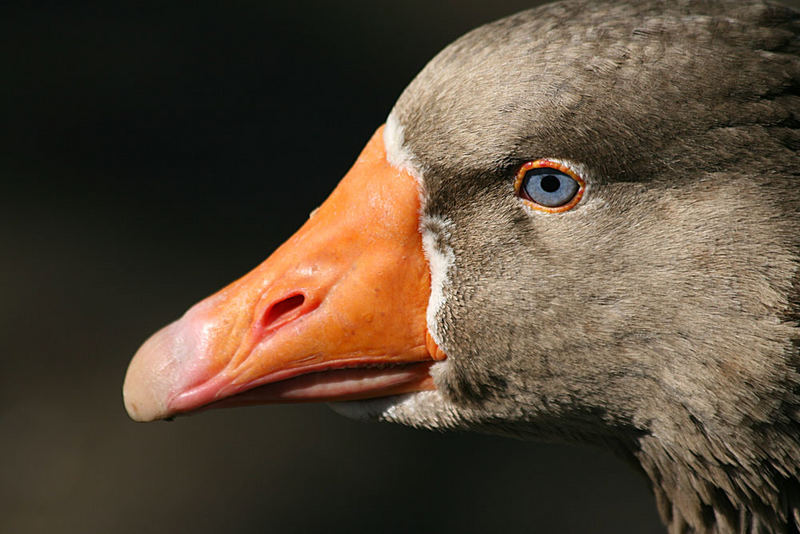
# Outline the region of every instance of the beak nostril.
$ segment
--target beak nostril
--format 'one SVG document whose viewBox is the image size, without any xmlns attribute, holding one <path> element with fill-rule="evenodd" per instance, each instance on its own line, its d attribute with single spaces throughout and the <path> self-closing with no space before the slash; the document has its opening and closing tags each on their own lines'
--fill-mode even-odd
<svg viewBox="0 0 800 534">
<path fill-rule="evenodd" d="M 295 294 L 274 303 L 270 307 L 264 315 L 262 319 L 262 325 L 265 329 L 269 329 L 285 322 L 290 318 L 291 312 L 302 306 L 305 301 L 305 296 L 302 294 Z"/>
</svg>

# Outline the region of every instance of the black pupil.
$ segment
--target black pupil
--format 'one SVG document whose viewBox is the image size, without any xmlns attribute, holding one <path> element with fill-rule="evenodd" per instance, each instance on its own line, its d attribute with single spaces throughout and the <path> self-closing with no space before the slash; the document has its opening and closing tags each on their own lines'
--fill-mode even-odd
<svg viewBox="0 0 800 534">
<path fill-rule="evenodd" d="M 550 175 L 546 175 L 541 178 L 540 184 L 542 189 L 546 192 L 550 193 L 554 192 L 558 190 L 560 186 L 560 180 L 556 176 Z"/>
</svg>

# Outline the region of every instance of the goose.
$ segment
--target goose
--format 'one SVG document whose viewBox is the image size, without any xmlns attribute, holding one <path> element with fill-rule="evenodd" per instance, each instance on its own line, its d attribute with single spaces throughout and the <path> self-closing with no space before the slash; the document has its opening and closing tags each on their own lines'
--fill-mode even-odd
<svg viewBox="0 0 800 534">
<path fill-rule="evenodd" d="M 209 408 L 281 402 L 325 401 L 345 415 L 438 430 L 461 429 L 532 439 L 572 441 L 609 447 L 648 476 L 661 518 L 671 533 L 800 532 L 800 303 L 800 67 L 797 11 L 761 0 L 602 1 L 567 0 L 528 10 L 473 30 L 444 49 L 410 83 L 342 181 L 300 229 L 253 271 L 197 304 L 145 342 L 130 363 L 122 389 L 129 417 L 146 422 Z M 323 173 L 322 163 L 310 161 L 305 170 Z"/>
</svg>

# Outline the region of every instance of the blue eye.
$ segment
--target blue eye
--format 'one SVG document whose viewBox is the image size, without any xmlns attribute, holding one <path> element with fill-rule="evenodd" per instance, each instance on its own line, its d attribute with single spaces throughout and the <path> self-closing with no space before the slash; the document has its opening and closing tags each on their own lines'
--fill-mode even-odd
<svg viewBox="0 0 800 534">
<path fill-rule="evenodd" d="M 559 213 L 567 211 L 575 207 L 580 201 L 586 189 L 586 183 L 581 175 L 569 164 L 549 159 L 529 160 L 521 166 L 517 172 L 514 184 L 514 191 L 524 202 L 529 208 L 550 213 Z"/>
<path fill-rule="evenodd" d="M 540 167 L 525 171 L 519 191 L 520 195 L 529 200 L 547 208 L 555 208 L 563 206 L 575 198 L 582 185 L 568 174 L 552 167 Z"/>
</svg>

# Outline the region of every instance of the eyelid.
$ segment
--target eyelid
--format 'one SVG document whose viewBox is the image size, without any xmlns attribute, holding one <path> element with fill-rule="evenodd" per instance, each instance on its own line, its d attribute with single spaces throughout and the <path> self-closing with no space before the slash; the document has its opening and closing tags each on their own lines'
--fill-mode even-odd
<svg viewBox="0 0 800 534">
<path fill-rule="evenodd" d="M 547 159 L 538 159 L 524 163 L 517 172 L 514 184 L 514 190 L 516 195 L 532 209 L 549 213 L 558 213 L 567 211 L 571 209 L 579 203 L 586 189 L 586 182 L 577 172 L 565 164 L 555 161 Z M 537 203 L 526 197 L 522 192 L 521 187 L 527 171 L 543 167 L 556 169 L 568 175 L 578 183 L 579 188 L 574 197 L 564 205 L 555 207 L 547 207 Z"/>
</svg>

